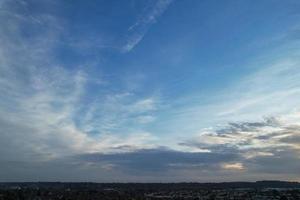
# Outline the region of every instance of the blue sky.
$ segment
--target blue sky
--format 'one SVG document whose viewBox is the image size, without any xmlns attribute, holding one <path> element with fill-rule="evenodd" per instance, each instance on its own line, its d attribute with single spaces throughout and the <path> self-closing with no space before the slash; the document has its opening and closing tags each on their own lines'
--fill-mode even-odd
<svg viewBox="0 0 300 200">
<path fill-rule="evenodd" d="M 300 86 L 300 40 L 300 3 L 296 0 L 244 0 L 240 1 L 194 0 L 187 1 L 171 0 L 60 1 L 56 0 L 0 0 L 0 175 L 0 179 L 6 181 L 94 181 L 101 182 L 122 181 L 152 182 L 187 181 L 251 181 L 263 179 L 300 180 L 299 172 L 300 138 L 299 108 Z"/>
</svg>

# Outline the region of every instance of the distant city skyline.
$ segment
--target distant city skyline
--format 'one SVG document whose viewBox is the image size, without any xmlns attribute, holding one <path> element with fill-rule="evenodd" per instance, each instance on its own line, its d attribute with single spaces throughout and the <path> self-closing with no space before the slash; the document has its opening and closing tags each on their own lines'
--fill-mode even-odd
<svg viewBox="0 0 300 200">
<path fill-rule="evenodd" d="M 0 0 L 0 181 L 82 181 L 105 182 L 167 182 L 196 181 L 201 182 L 279 180 L 300 181 L 300 2 L 296 0 L 228 0 L 224 1 L 210 0 L 91 0 L 87 1 L 55 0 Z"/>
</svg>

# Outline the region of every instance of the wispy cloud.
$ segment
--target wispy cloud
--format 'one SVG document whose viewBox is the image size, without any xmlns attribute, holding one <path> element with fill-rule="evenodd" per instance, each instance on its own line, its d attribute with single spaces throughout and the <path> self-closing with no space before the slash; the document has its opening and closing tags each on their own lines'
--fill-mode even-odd
<svg viewBox="0 0 300 200">
<path fill-rule="evenodd" d="M 153 5 L 149 5 L 149 7 L 139 16 L 137 20 L 133 25 L 128 28 L 128 32 L 126 36 L 126 44 L 123 46 L 122 51 L 126 53 L 127 52 L 131 51 L 143 38 L 147 32 L 148 30 L 158 19 L 165 11 L 172 2 L 174 0 L 157 0 Z M 153 3 L 151 0 L 151 4 Z"/>
<path fill-rule="evenodd" d="M 151 123 L 155 118 L 153 115 L 157 108 L 158 110 L 159 98 L 156 96 L 141 98 L 138 97 L 133 93 L 124 92 L 126 93 L 109 93 L 105 95 L 97 97 L 92 103 L 88 105 L 85 112 L 83 112 L 78 124 L 81 129 L 86 132 L 97 133 L 101 133 L 122 132 L 123 135 L 128 133 L 131 129 L 147 123 Z"/>
<path fill-rule="evenodd" d="M 151 96 L 141 98 L 126 91 L 100 93 L 96 95 L 88 102 L 88 106 L 85 106 L 88 89 L 93 84 L 102 87 L 99 78 L 95 79 L 93 75 L 86 72 L 79 66 L 75 66 L 71 69 L 67 68 L 53 56 L 62 34 L 65 30 L 61 24 L 61 20 L 56 16 L 45 14 L 25 13 L 27 4 L 16 1 L 12 3 L 8 2 L 1 5 L 6 12 L 0 12 L 1 27 L 0 36 L 1 45 L 0 50 L 0 106 L 0 116 L 1 132 L 0 136 L 1 146 L 0 161 L 36 161 L 56 159 L 66 156 L 86 152 L 107 152 L 116 151 L 116 147 L 129 145 L 133 148 L 122 150 L 129 151 L 136 148 L 151 148 L 155 146 L 155 137 L 143 130 L 133 128 L 123 134 L 124 126 L 131 123 L 140 124 L 151 123 L 150 117 L 157 106 L 157 99 Z M 23 26 L 27 26 L 34 30 L 31 37 L 23 34 Z M 36 23 L 38 19 L 42 24 Z"/>
</svg>

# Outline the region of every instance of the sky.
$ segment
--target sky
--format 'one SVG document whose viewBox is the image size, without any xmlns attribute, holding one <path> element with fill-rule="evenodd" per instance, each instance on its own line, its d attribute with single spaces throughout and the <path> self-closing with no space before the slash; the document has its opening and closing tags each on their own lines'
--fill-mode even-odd
<svg viewBox="0 0 300 200">
<path fill-rule="evenodd" d="M 111 182 L 172 182 L 193 181 L 202 182 L 280 180 L 300 181 L 300 2 L 296 0 L 188 0 L 91 0 L 87 1 L 57 0 L 0 0 L 0 181 L 76 181 Z"/>
</svg>

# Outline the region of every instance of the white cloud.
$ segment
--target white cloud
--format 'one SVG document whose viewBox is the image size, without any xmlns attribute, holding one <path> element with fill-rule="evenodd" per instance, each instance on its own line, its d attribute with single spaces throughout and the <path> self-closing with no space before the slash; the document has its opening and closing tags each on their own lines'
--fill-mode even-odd
<svg viewBox="0 0 300 200">
<path fill-rule="evenodd" d="M 90 105 L 86 105 L 84 101 L 87 96 L 87 86 L 95 81 L 98 87 L 103 86 L 98 84 L 99 80 L 92 77 L 78 66 L 73 66 L 73 69 L 67 69 L 52 56 L 63 31 L 59 18 L 50 15 L 33 13 L 28 16 L 16 8 L 27 6 L 16 2 L 14 4 L 6 3 L 0 4 L 7 12 L 0 12 L 0 21 L 1 25 L 0 38 L 0 119 L 1 128 L 0 133 L 0 161 L 6 160 L 23 161 L 38 161 L 56 159 L 80 153 L 120 151 L 119 146 L 127 146 L 131 148 L 123 148 L 123 151 L 131 151 L 137 148 L 149 148 L 155 146 L 155 138 L 148 132 L 132 129 L 125 133 L 114 132 L 114 129 L 122 127 L 128 118 L 136 124 L 139 120 L 150 123 L 151 112 L 156 109 L 156 100 L 152 98 L 139 98 L 128 92 L 118 92 L 95 95 L 95 101 Z M 38 29 L 39 33 L 34 32 L 33 37 L 26 37 L 21 32 L 23 25 L 33 29 Z M 95 135 L 88 133 L 91 131 L 98 131 Z M 35 22 L 41 20 L 42 24 Z"/>
<path fill-rule="evenodd" d="M 224 163 L 220 166 L 224 169 L 227 170 L 243 170 L 244 168 L 243 164 L 241 163 Z"/>
<path fill-rule="evenodd" d="M 126 40 L 126 44 L 123 46 L 122 51 L 126 53 L 127 52 L 131 51 L 143 38 L 147 32 L 151 25 L 153 25 L 157 20 L 165 11 L 171 3 L 174 0 L 157 0 L 155 4 L 145 11 L 137 20 L 133 25 L 129 27 L 128 32 L 128 34 Z"/>
<path fill-rule="evenodd" d="M 144 115 L 137 117 L 137 119 L 138 123 L 145 124 L 150 123 L 154 121 L 155 121 L 156 118 L 154 116 L 150 115 Z"/>
</svg>

